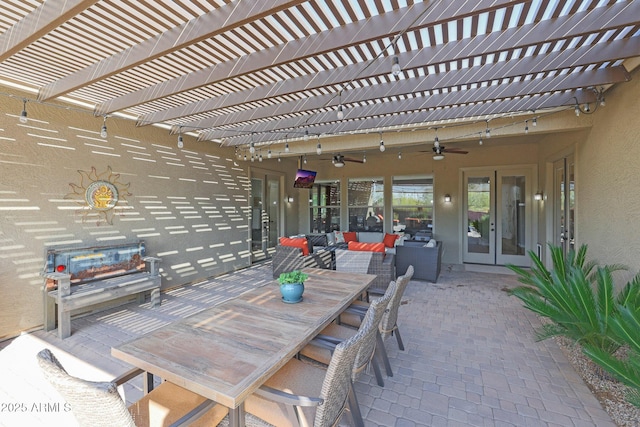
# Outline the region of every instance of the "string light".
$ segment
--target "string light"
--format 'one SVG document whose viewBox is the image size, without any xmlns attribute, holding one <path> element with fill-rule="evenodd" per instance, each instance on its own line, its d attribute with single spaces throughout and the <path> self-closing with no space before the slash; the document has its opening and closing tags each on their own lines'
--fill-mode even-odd
<svg viewBox="0 0 640 427">
<path fill-rule="evenodd" d="M 380 133 L 380 137 L 379 150 L 382 152 L 384 152 L 386 148 L 384 144 L 383 138 L 382 137 L 382 133 Z"/>
<path fill-rule="evenodd" d="M 252 143 L 251 141 L 250 146 L 249 152 L 252 154 L 256 153 L 255 152 L 255 145 L 253 141 Z"/>
<path fill-rule="evenodd" d="M 391 69 L 392 73 L 394 76 L 398 76 L 401 72 L 402 71 L 400 66 L 399 63 L 399 58 L 396 56 L 394 56 L 392 61 L 392 65 Z"/>
<path fill-rule="evenodd" d="M 344 116 L 344 113 L 342 104 L 341 103 L 338 107 L 337 112 L 337 119 L 339 120 L 343 120 Z"/>
<path fill-rule="evenodd" d="M 317 155 L 321 155 L 322 151 L 321 143 L 319 141 L 317 144 L 316 151 Z"/>
<path fill-rule="evenodd" d="M 28 120 L 26 108 L 27 99 L 23 99 L 23 109 L 20 115 L 19 122 L 25 124 L 29 121 Z"/>
<path fill-rule="evenodd" d="M 525 121 L 525 130 L 524 128 L 525 134 L 528 134 L 529 130 L 528 123 L 528 121 Z"/>
<path fill-rule="evenodd" d="M 362 162 L 365 163 L 367 162 L 366 153 L 366 151 L 363 155 L 363 157 Z"/>
<path fill-rule="evenodd" d="M 106 120 L 107 116 L 105 114 L 103 117 L 103 124 L 101 128 L 100 136 L 103 138 L 107 138 L 108 134 L 107 131 Z"/>
<path fill-rule="evenodd" d="M 309 139 L 309 134 L 308 130 L 305 130 L 304 139 L 304 141 L 308 141 Z"/>
<path fill-rule="evenodd" d="M 285 153 L 289 153 L 290 151 L 289 145 L 288 142 L 285 145 Z"/>
<path fill-rule="evenodd" d="M 400 150 L 398 153 L 398 159 L 401 160 L 402 158 L 402 154 Z"/>
<path fill-rule="evenodd" d="M 532 126 L 535 127 L 537 126 L 537 118 L 533 118 L 532 122 Z"/>
<path fill-rule="evenodd" d="M 491 137 L 491 133 L 490 129 L 488 125 L 489 121 L 487 119 L 486 126 L 485 136 L 487 139 Z"/>
<path fill-rule="evenodd" d="M 181 132 L 182 127 L 180 127 L 179 130 L 179 134 L 177 142 L 177 147 L 179 148 L 183 148 L 184 144 L 183 142 L 183 138 Z"/>
<path fill-rule="evenodd" d="M 272 158 L 272 151 L 269 149 L 267 152 L 267 158 L 270 159 Z"/>
<path fill-rule="evenodd" d="M 307 157 L 305 154 L 303 158 L 303 163 L 306 164 L 307 164 Z"/>
</svg>

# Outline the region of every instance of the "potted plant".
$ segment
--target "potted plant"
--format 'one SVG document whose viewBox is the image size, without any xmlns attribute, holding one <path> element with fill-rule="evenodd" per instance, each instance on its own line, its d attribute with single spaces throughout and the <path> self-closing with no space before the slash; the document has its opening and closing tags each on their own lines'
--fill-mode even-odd
<svg viewBox="0 0 640 427">
<path fill-rule="evenodd" d="M 308 275 L 298 270 L 296 270 L 289 272 L 281 273 L 278 279 L 283 302 L 288 303 L 296 303 L 301 301 L 304 290 L 304 282 L 308 277 Z"/>
</svg>

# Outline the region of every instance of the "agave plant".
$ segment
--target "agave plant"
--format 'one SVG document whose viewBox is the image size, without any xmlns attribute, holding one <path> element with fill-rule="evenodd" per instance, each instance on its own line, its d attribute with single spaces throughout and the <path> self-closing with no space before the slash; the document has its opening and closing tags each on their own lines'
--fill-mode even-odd
<svg viewBox="0 0 640 427">
<path fill-rule="evenodd" d="M 577 252 L 571 250 L 565 258 L 561 247 L 549 245 L 553 266 L 551 271 L 547 270 L 540 259 L 531 251 L 529 252 L 533 265 L 530 270 L 515 266 L 507 266 L 519 276 L 519 281 L 525 285 L 512 289 L 510 293 L 523 301 L 525 307 L 551 321 L 536 331 L 536 339 L 541 340 L 556 336 L 563 336 L 581 344 L 587 344 L 611 354 L 621 346 L 610 334 L 610 319 L 616 309 L 615 304 L 622 296 L 614 297 L 614 282 L 611 273 L 616 270 L 625 269 L 622 265 L 610 265 L 598 268 L 596 261 L 586 262 L 587 245 L 582 245 Z"/>
</svg>

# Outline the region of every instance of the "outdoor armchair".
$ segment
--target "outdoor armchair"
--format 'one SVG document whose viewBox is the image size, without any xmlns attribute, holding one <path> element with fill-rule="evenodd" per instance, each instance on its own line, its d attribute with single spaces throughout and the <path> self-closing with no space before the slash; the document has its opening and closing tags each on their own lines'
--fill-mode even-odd
<svg viewBox="0 0 640 427">
<path fill-rule="evenodd" d="M 49 349 L 43 349 L 37 355 L 38 363 L 45 377 L 62 396 L 69 405 L 73 414 L 81 427 L 97 427 L 176 426 L 181 425 L 202 426 L 216 425 L 224 418 L 228 411 L 226 408 L 169 382 L 164 382 L 139 400 L 127 408 L 117 389 L 117 386 L 144 372 L 138 369 L 132 370 L 110 382 L 95 382 L 82 379 L 69 375 Z"/>
<path fill-rule="evenodd" d="M 372 274 L 377 276 L 373 283 L 369 287 L 368 291 L 374 292 L 380 295 L 384 294 L 390 282 L 395 280 L 395 255 L 390 253 L 359 251 L 340 249 L 335 249 L 336 271 L 342 271 Z"/>
<path fill-rule="evenodd" d="M 308 267 L 331 269 L 335 270 L 335 257 L 333 251 L 324 250 L 311 253 L 304 257 L 301 248 L 280 245 L 276 245 L 272 260 L 273 278 L 277 279 L 281 273 L 295 270 L 299 270 Z"/>
</svg>

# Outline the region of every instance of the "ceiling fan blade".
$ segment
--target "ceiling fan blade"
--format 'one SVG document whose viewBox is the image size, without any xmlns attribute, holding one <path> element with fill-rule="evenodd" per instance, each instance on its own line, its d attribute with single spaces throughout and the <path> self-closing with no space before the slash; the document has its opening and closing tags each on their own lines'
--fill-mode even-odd
<svg viewBox="0 0 640 427">
<path fill-rule="evenodd" d="M 362 159 L 358 159 L 345 157 L 342 159 L 345 161 L 359 163 L 364 163 Z"/>
<path fill-rule="evenodd" d="M 468 151 L 456 149 L 445 149 L 443 148 L 442 152 L 453 154 L 468 154 Z"/>
</svg>

